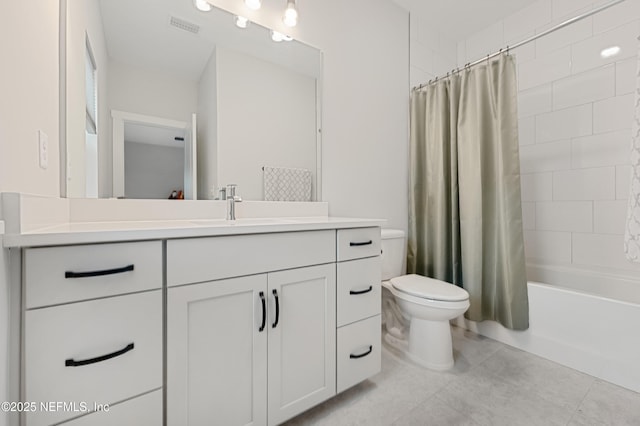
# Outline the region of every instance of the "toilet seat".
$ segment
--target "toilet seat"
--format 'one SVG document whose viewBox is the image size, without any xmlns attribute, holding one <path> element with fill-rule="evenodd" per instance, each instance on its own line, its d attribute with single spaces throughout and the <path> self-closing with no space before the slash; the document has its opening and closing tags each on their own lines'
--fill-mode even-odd
<svg viewBox="0 0 640 426">
<path fill-rule="evenodd" d="M 463 289 L 455 285 L 438 280 L 413 274 L 392 278 L 390 281 L 394 289 L 401 293 L 418 298 L 444 302 L 462 302 L 469 300 L 469 294 Z"/>
</svg>

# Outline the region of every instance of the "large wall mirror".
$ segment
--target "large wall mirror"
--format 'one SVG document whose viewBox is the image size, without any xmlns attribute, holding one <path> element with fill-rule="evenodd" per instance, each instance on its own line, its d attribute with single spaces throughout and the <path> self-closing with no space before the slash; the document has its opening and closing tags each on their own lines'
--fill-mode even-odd
<svg viewBox="0 0 640 426">
<path fill-rule="evenodd" d="M 322 54 L 319 50 L 295 40 L 288 40 L 268 29 L 251 22 L 244 28 L 238 25 L 237 17 L 216 7 L 206 12 L 197 9 L 193 0 L 61 0 L 65 11 L 61 25 L 66 31 L 61 41 L 61 93 L 66 103 L 61 116 L 61 127 L 66 135 L 61 151 L 63 197 L 161 198 L 214 199 L 223 185 L 234 183 L 243 199 L 264 200 L 265 194 L 293 173 L 295 184 L 308 188 L 304 195 L 296 195 L 293 200 L 318 200 L 320 192 L 320 139 Z"/>
</svg>

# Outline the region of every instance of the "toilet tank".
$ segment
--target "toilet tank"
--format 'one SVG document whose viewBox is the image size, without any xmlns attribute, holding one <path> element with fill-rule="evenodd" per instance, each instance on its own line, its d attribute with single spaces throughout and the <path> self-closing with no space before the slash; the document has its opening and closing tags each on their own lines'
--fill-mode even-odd
<svg viewBox="0 0 640 426">
<path fill-rule="evenodd" d="M 382 280 L 386 281 L 392 278 L 404 275 L 405 263 L 405 248 L 406 250 L 405 234 L 403 230 L 389 229 L 381 229 L 381 244 L 382 252 L 381 256 L 382 266 Z"/>
</svg>

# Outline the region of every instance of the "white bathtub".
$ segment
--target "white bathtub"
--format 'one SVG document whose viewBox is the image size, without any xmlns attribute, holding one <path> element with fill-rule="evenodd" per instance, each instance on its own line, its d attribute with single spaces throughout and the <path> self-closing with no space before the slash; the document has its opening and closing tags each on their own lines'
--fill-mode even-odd
<svg viewBox="0 0 640 426">
<path fill-rule="evenodd" d="M 454 323 L 488 337 L 635 391 L 640 392 L 640 274 L 631 272 L 627 275 L 611 271 L 539 264 L 527 264 L 530 317 L 530 326 L 528 330 L 518 332 L 507 329 L 492 321 L 477 323 L 458 318 Z"/>
</svg>

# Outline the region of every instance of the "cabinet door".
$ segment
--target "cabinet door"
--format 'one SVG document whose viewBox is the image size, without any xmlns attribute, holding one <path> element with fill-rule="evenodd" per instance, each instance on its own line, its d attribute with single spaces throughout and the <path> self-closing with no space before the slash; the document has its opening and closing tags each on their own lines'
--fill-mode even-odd
<svg viewBox="0 0 640 426">
<path fill-rule="evenodd" d="M 266 423 L 267 361 L 267 331 L 269 324 L 265 314 L 265 328 L 260 332 L 263 316 L 262 296 L 266 298 L 267 278 L 265 274 L 170 288 L 167 297 L 167 425 L 260 425 Z"/>
<path fill-rule="evenodd" d="M 270 425 L 277 425 L 336 394 L 336 296 L 335 263 L 317 266 L 290 270 L 268 274 L 269 316 L 268 369 L 268 412 Z"/>
</svg>

